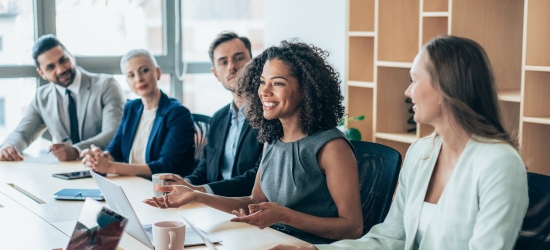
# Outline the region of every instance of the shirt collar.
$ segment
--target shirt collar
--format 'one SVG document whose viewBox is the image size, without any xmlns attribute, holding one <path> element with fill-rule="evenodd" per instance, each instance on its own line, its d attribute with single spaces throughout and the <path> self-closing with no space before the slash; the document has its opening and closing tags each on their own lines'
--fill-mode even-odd
<svg viewBox="0 0 550 250">
<path fill-rule="evenodd" d="M 234 118 L 236 116 L 235 112 L 236 106 L 234 102 L 232 102 L 230 107 L 229 112 L 232 118 Z M 238 116 L 240 117 L 244 117 L 245 104 L 243 104 L 239 110 L 238 113 L 239 113 Z"/>
<path fill-rule="evenodd" d="M 82 73 L 81 72 L 77 67 L 75 77 L 72 84 L 71 84 L 66 88 L 54 83 L 50 83 L 53 84 L 55 86 L 59 94 L 61 94 L 63 97 L 65 94 L 65 90 L 67 89 L 72 92 L 72 94 L 76 95 L 77 96 L 79 92 L 81 83 L 81 78 Z"/>
</svg>

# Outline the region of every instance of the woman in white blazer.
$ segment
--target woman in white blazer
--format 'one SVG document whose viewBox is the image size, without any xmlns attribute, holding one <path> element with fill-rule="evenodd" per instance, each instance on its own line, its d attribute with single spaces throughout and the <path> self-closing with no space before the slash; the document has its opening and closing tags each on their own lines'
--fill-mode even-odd
<svg viewBox="0 0 550 250">
<path fill-rule="evenodd" d="M 413 143 L 407 153 L 401 173 L 395 198 L 384 222 L 375 226 L 361 239 L 339 241 L 329 245 L 308 246 L 302 249 L 513 249 L 528 206 L 526 169 L 517 151 L 517 142 L 506 130 L 501 121 L 493 73 L 486 53 L 478 43 L 468 39 L 450 36 L 436 38 L 425 45 L 416 57 L 411 68 L 411 84 L 404 94 L 413 100 L 414 120 L 418 123 L 433 125 L 434 133 Z M 299 249 L 291 246 L 277 246 L 273 249 Z"/>
</svg>

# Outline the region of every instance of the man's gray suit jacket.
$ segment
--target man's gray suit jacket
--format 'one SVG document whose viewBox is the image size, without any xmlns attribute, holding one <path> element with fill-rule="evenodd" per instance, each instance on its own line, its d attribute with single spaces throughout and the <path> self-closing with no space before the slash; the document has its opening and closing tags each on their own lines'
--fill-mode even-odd
<svg viewBox="0 0 550 250">
<path fill-rule="evenodd" d="M 77 66 L 77 68 L 81 73 L 81 83 L 77 101 L 77 111 L 79 131 L 81 141 L 73 145 L 81 150 L 88 148 L 93 144 L 103 149 L 107 147 L 112 139 L 120 122 L 123 110 L 124 103 L 125 103 L 120 85 L 111 75 L 90 73 Z M 65 138 L 70 137 L 70 127 L 67 129 L 60 119 L 58 105 L 58 97 L 56 89 L 54 84 L 51 83 L 37 88 L 36 95 L 29 106 L 25 115 L 17 127 L 5 140 L 1 146 L 12 145 L 20 152 L 26 148 L 39 136 L 47 129 L 50 133 L 54 141 L 60 142 Z"/>
</svg>

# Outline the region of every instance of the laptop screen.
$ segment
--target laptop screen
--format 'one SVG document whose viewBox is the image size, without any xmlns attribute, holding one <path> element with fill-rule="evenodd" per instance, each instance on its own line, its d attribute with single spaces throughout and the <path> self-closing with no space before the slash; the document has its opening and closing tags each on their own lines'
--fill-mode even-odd
<svg viewBox="0 0 550 250">
<path fill-rule="evenodd" d="M 66 250 L 86 249 L 84 250 L 101 249 L 109 250 L 111 249 L 115 250 L 118 245 L 128 221 L 125 217 L 105 207 L 100 203 L 88 197 L 80 214 Z"/>
</svg>

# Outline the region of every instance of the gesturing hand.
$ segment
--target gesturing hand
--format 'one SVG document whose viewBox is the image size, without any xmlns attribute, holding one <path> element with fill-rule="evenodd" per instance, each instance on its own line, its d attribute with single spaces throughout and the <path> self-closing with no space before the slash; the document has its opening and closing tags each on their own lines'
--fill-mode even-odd
<svg viewBox="0 0 550 250">
<path fill-rule="evenodd" d="M 276 223 L 285 221 L 287 208 L 280 206 L 274 202 L 265 202 L 258 204 L 250 204 L 248 207 L 250 212 L 247 216 L 243 208 L 238 211 L 232 211 L 232 214 L 237 215 L 237 217 L 230 220 L 233 222 L 243 222 L 252 225 L 256 226 L 261 229 L 265 228 L 272 225 Z"/>
<path fill-rule="evenodd" d="M 162 197 L 151 197 L 153 198 L 143 200 L 143 202 L 151 206 L 162 208 L 177 208 L 181 206 L 185 205 L 191 202 L 195 199 L 194 195 L 193 190 L 185 186 L 178 185 L 166 186 L 162 186 L 156 183 L 155 190 L 159 192 L 170 192 Z"/>
</svg>

